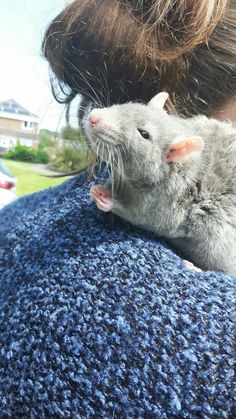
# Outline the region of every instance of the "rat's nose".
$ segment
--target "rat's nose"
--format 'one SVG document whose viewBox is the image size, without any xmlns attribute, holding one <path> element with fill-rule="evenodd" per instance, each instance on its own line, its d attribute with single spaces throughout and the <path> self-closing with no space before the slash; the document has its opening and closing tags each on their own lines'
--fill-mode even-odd
<svg viewBox="0 0 236 419">
<path fill-rule="evenodd" d="M 89 125 L 92 127 L 94 127 L 98 125 L 101 120 L 101 118 L 97 116 L 93 115 L 90 115 L 88 119 L 89 121 Z"/>
</svg>

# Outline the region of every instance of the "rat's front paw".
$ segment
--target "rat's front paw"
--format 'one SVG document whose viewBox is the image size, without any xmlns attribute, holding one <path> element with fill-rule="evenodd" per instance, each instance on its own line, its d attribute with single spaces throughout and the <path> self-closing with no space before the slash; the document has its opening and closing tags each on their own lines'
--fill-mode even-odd
<svg viewBox="0 0 236 419">
<path fill-rule="evenodd" d="M 93 200 L 96 204 L 99 209 L 105 212 L 107 212 L 111 211 L 113 207 L 113 203 L 112 199 L 111 194 L 103 185 L 96 185 L 90 188 L 90 195 Z"/>
</svg>

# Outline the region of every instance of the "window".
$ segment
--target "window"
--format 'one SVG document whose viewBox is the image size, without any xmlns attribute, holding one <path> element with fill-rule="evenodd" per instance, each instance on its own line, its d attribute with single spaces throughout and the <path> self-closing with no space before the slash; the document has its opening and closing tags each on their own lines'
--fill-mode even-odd
<svg viewBox="0 0 236 419">
<path fill-rule="evenodd" d="M 27 129 L 32 129 L 34 127 L 34 123 L 28 121 L 24 121 L 24 128 Z"/>
</svg>

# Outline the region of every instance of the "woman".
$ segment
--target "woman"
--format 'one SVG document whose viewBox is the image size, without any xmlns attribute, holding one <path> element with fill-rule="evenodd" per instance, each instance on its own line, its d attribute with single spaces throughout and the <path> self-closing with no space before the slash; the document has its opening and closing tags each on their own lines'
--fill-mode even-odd
<svg viewBox="0 0 236 419">
<path fill-rule="evenodd" d="M 129 100 L 139 100 L 148 101 L 160 90 L 168 91 L 171 95 L 178 112 L 187 115 L 202 113 L 212 116 L 236 95 L 236 45 L 235 41 L 236 21 L 236 0 L 214 0 L 208 3 L 203 0 L 187 2 L 183 0 L 132 1 L 128 0 L 103 0 L 97 1 L 82 0 L 72 2 L 56 17 L 47 30 L 43 45 L 43 51 L 63 89 L 69 88 L 68 101 L 79 93 L 83 95 L 86 101 L 98 101 L 103 104 L 125 102 Z"/>
<path fill-rule="evenodd" d="M 233 277 L 211 272 L 197 273 L 185 269 L 180 258 L 170 249 L 150 235 L 138 230 L 116 218 L 110 218 L 96 211 L 88 196 L 90 185 L 85 174 L 52 190 L 39 193 L 21 199 L 1 212 L 1 271 L 0 282 L 1 294 L 0 410 L 3 417 L 102 417 L 133 418 L 212 417 L 233 418 L 233 376 L 234 346 L 233 313 L 235 308 Z M 63 91 L 70 90 L 65 100 L 69 103 L 77 93 L 83 93 L 84 100 L 81 115 L 89 102 L 112 103 L 134 99 L 146 101 L 159 90 L 168 90 L 179 113 L 190 115 L 201 112 L 210 115 L 219 114 L 222 108 L 227 116 L 229 103 L 234 100 L 236 74 L 234 45 L 235 27 L 235 2 L 217 1 L 155 1 L 75 0 L 49 26 L 44 42 L 44 51 Z"/>
</svg>

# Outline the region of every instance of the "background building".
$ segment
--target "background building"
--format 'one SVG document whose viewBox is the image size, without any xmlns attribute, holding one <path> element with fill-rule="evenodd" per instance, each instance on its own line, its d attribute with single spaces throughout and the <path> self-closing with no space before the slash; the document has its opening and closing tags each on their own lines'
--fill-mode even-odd
<svg viewBox="0 0 236 419">
<path fill-rule="evenodd" d="M 18 142 L 23 145 L 30 147 L 37 146 L 38 142 L 39 128 L 39 118 L 26 109 L 15 101 L 11 99 L 6 101 L 0 102 L 0 151 L 4 153 L 11 149 L 15 147 L 16 143 Z"/>
</svg>

